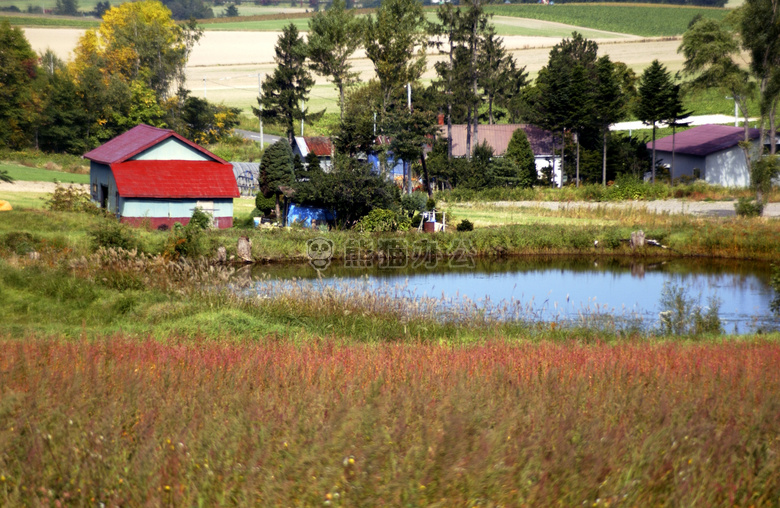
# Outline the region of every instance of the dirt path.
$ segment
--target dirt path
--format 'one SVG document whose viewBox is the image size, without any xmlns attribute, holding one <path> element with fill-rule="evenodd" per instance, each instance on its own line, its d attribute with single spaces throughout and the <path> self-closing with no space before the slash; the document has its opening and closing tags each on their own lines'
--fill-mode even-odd
<svg viewBox="0 0 780 508">
<path fill-rule="evenodd" d="M 577 208 L 639 209 L 644 209 L 652 213 L 680 214 L 717 217 L 724 217 L 735 216 L 734 201 L 705 202 L 701 201 L 689 201 L 673 199 L 673 200 L 639 201 L 609 202 L 551 202 L 529 201 L 503 201 L 488 203 L 498 207 L 512 207 L 545 208 L 551 210 L 563 210 Z M 780 203 L 769 203 L 765 208 L 764 217 L 780 217 Z"/>
<path fill-rule="evenodd" d="M 50 182 L 22 181 L 16 181 L 12 183 L 0 182 L 0 199 L 3 192 L 20 192 L 43 193 L 49 193 L 54 192 L 57 184 Z M 88 184 L 59 184 L 65 187 L 76 187 L 88 190 Z"/>
</svg>

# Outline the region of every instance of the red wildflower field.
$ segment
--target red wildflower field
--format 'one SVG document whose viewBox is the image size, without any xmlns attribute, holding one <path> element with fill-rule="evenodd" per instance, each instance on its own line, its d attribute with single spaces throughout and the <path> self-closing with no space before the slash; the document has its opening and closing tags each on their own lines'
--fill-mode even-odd
<svg viewBox="0 0 780 508">
<path fill-rule="evenodd" d="M 419 344 L 345 345 L 324 341 L 298 346 L 280 342 L 228 345 L 214 343 L 135 341 L 117 337 L 94 342 L 32 340 L 0 342 L 0 505 L 150 505 L 486 505 L 776 505 L 780 495 L 780 345 L 764 342 L 692 344 L 639 342 L 609 345 L 487 343 L 455 347 Z"/>
</svg>

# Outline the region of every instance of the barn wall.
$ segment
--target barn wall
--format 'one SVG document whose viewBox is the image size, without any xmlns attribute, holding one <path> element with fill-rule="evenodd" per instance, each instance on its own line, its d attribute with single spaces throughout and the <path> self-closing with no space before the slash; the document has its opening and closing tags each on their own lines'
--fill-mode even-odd
<svg viewBox="0 0 780 508">
<path fill-rule="evenodd" d="M 211 159 L 201 152 L 175 138 L 169 138 L 164 141 L 148 149 L 133 157 L 131 160 L 180 160 L 203 161 L 210 161 Z"/>
<path fill-rule="evenodd" d="M 750 183 L 750 177 L 743 149 L 736 146 L 729 149 L 711 154 L 706 157 L 706 172 L 704 176 L 707 183 L 720 185 L 728 187 L 748 187 Z"/>
<path fill-rule="evenodd" d="M 704 157 L 677 153 L 674 154 L 674 179 L 678 178 L 682 176 L 694 176 L 694 169 L 700 169 L 700 178 L 704 178 L 706 166 L 706 161 Z M 672 156 L 671 152 L 656 150 L 656 157 L 660 163 L 671 167 Z"/>
<path fill-rule="evenodd" d="M 103 198 L 102 194 L 103 190 L 102 186 L 108 187 L 107 202 L 107 209 L 113 213 L 118 213 L 117 187 L 113 175 L 109 166 L 91 161 L 90 166 L 90 190 L 91 200 L 99 206 Z"/>
<path fill-rule="evenodd" d="M 186 225 L 189 221 L 196 206 L 200 206 L 203 210 L 211 214 L 214 219 L 214 226 L 220 228 L 228 228 L 233 226 L 233 199 L 198 200 L 194 199 L 172 200 L 129 198 L 122 198 L 122 222 L 134 225 L 148 225 L 155 229 L 163 225 L 171 228 L 177 222 Z"/>
</svg>

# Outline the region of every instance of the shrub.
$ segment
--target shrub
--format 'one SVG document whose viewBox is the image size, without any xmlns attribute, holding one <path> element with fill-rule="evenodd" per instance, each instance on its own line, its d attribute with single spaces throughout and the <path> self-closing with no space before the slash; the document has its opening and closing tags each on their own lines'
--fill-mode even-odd
<svg viewBox="0 0 780 508">
<path fill-rule="evenodd" d="M 94 214 L 105 213 L 93 203 L 88 192 L 78 187 L 72 186 L 65 186 L 57 184 L 55 189 L 47 203 L 48 208 L 52 211 L 79 212 L 86 212 Z"/>
<path fill-rule="evenodd" d="M 703 309 L 699 304 L 699 300 L 688 296 L 684 287 L 679 287 L 672 283 L 664 283 L 660 304 L 662 309 L 659 315 L 661 330 L 664 335 L 682 335 L 719 334 L 723 331 L 719 317 L 720 301 L 715 297 L 709 297 L 707 309 Z"/>
<path fill-rule="evenodd" d="M 420 212 L 425 211 L 428 198 L 426 192 L 417 191 L 409 194 L 404 194 L 401 198 L 401 207 L 411 218 L 415 212 Z"/>
<path fill-rule="evenodd" d="M 106 248 L 119 248 L 130 251 L 138 248 L 139 244 L 135 231 L 131 228 L 111 218 L 106 218 L 106 220 L 102 221 L 92 229 L 88 233 L 93 249 L 96 250 L 101 247 Z"/>
<path fill-rule="evenodd" d="M 265 216 L 270 216 L 275 207 L 276 200 L 274 196 L 266 198 L 262 193 L 258 193 L 255 201 L 256 209 L 260 212 Z"/>
<path fill-rule="evenodd" d="M 743 217 L 753 217 L 762 216 L 764 205 L 762 202 L 746 197 L 740 197 L 735 205 L 735 210 L 737 215 Z"/>
<path fill-rule="evenodd" d="M 463 219 L 456 227 L 456 230 L 460 232 L 473 231 L 474 227 L 473 223 L 467 219 Z"/>
<path fill-rule="evenodd" d="M 201 230 L 209 229 L 212 225 L 212 216 L 199 208 L 195 208 L 192 216 L 188 224 L 190 227 L 197 228 Z"/>
<path fill-rule="evenodd" d="M 173 259 L 177 259 L 182 256 L 187 257 L 196 257 L 201 255 L 204 249 L 202 244 L 203 230 L 196 226 L 183 226 L 177 222 L 171 231 L 163 251 L 163 256 Z"/>
<path fill-rule="evenodd" d="M 28 232 L 18 231 L 6 233 L 2 240 L 2 245 L 10 251 L 18 255 L 23 255 L 38 250 L 38 245 L 40 244 L 40 240 Z"/>
<path fill-rule="evenodd" d="M 409 229 L 411 225 L 411 219 L 404 215 L 400 215 L 391 210 L 383 209 L 374 209 L 367 215 L 360 219 L 355 226 L 355 229 L 365 232 L 381 232 L 404 231 Z"/>
</svg>

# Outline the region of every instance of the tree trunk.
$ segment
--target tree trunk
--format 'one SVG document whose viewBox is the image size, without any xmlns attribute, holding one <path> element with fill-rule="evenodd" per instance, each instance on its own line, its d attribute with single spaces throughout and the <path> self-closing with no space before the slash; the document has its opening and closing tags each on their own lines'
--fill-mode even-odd
<svg viewBox="0 0 780 508">
<path fill-rule="evenodd" d="M 340 83 L 338 86 L 339 90 L 339 95 L 340 115 L 340 119 L 343 123 L 344 115 L 344 110 L 343 112 L 344 102 L 345 98 L 344 85 Z"/>
<path fill-rule="evenodd" d="M 579 188 L 580 186 L 580 178 L 579 174 L 580 164 L 580 152 L 579 133 L 575 133 L 576 139 L 576 187 Z"/>
<path fill-rule="evenodd" d="M 488 107 L 489 125 L 493 125 L 494 124 L 493 113 L 493 99 L 492 95 L 488 97 Z"/>
<path fill-rule="evenodd" d="M 472 131 L 472 125 L 471 120 L 472 110 L 470 106 L 467 108 L 466 129 L 466 157 L 469 161 L 471 158 L 471 151 L 472 141 L 471 137 Z"/>
<path fill-rule="evenodd" d="M 676 130 L 676 125 L 673 124 L 673 134 L 672 139 L 673 137 L 672 150 L 672 158 L 670 168 L 670 185 L 674 185 L 674 172 L 675 152 Z"/>
<path fill-rule="evenodd" d="M 656 134 L 656 124 L 653 120 L 652 137 L 652 157 L 651 162 L 652 180 L 653 185 L 656 179 L 656 148 L 655 144 Z"/>
<path fill-rule="evenodd" d="M 607 139 L 608 127 L 603 130 L 603 142 L 602 165 L 602 185 L 606 188 L 606 172 L 607 150 Z"/>
<path fill-rule="evenodd" d="M 279 195 L 275 193 L 275 210 L 277 222 L 278 222 L 283 225 L 281 215 L 280 208 Z"/>
<path fill-rule="evenodd" d="M 421 152 L 420 159 L 423 171 L 423 180 L 424 180 L 423 184 L 426 190 L 429 197 L 433 196 L 430 184 L 430 180 L 426 162 L 424 150 Z"/>
</svg>

